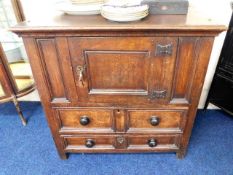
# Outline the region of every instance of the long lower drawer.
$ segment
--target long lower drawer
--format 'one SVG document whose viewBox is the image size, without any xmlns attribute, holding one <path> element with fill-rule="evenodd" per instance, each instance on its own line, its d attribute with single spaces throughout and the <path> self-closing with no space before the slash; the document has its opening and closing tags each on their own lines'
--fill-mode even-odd
<svg viewBox="0 0 233 175">
<path fill-rule="evenodd" d="M 95 152 L 154 152 L 169 151 L 173 152 L 179 149 L 180 134 L 158 135 L 136 135 L 126 134 L 124 135 L 62 135 L 60 139 L 63 139 L 66 152 L 90 152 L 88 153 Z"/>
</svg>

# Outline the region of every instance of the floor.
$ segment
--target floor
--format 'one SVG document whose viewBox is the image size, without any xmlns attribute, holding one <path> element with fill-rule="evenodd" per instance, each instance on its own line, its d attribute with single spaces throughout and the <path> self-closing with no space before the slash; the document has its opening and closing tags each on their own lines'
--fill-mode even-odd
<svg viewBox="0 0 233 175">
<path fill-rule="evenodd" d="M 219 110 L 215 110 L 199 111 L 195 123 L 187 155 L 184 160 L 178 160 L 174 153 L 152 154 L 71 154 L 68 160 L 60 160 L 58 156 L 42 109 L 40 103 L 36 102 L 22 102 L 21 106 L 28 121 L 27 127 L 22 126 L 13 105 L 10 103 L 0 104 L 0 175 L 74 175 L 72 174 L 81 175 L 145 175 L 233 175 L 233 118 Z"/>
</svg>

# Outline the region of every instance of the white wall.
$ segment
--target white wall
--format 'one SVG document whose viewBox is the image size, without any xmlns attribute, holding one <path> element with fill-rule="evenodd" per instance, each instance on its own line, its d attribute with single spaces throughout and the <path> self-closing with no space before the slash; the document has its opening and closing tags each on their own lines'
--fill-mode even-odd
<svg viewBox="0 0 233 175">
<path fill-rule="evenodd" d="M 199 103 L 199 108 L 203 108 L 205 104 L 206 99 L 211 85 L 214 74 L 218 61 L 221 51 L 222 46 L 225 38 L 226 32 L 223 32 L 217 37 L 215 39 L 212 52 L 211 55 L 209 64 L 206 75 L 201 96 Z M 216 107 L 210 104 L 208 108 L 215 109 Z"/>
<path fill-rule="evenodd" d="M 216 1 L 210 0 L 189 0 L 190 4 L 190 8 L 194 8 L 194 7 L 198 6 L 198 8 L 202 8 L 205 12 L 207 16 L 211 14 L 211 15 L 215 14 L 215 18 L 220 20 L 221 22 L 226 24 L 224 25 L 228 25 L 231 15 L 231 9 L 230 4 L 231 0 L 214 0 Z M 54 7 L 54 3 L 59 0 L 21 0 L 25 11 L 26 17 L 29 20 L 33 20 L 34 18 L 38 18 L 42 19 L 46 18 L 46 16 L 56 13 L 56 9 Z M 199 108 L 203 108 L 212 80 L 215 70 L 218 61 L 222 46 L 226 33 L 227 32 L 223 32 L 217 37 L 216 38 L 214 44 L 206 77 L 199 105 Z M 39 100 L 39 99 L 38 95 L 36 90 L 34 93 L 29 94 L 29 95 L 22 98 L 20 99 L 23 100 L 30 101 Z"/>
<path fill-rule="evenodd" d="M 231 0 L 218 0 L 212 1 L 214 0 L 189 0 L 192 9 L 192 6 L 198 6 L 198 8 L 202 8 L 206 13 L 207 17 L 210 13 L 211 15 L 215 14 L 215 16 L 214 17 L 226 25 L 228 25 L 229 24 L 232 12 L 231 7 Z M 215 38 L 215 41 L 213 47 L 207 72 L 203 88 L 202 93 L 199 104 L 199 108 L 203 108 L 207 97 L 208 93 L 214 74 L 218 61 L 222 47 L 225 38 L 226 32 L 222 32 L 220 35 Z M 217 108 L 212 105 L 210 105 L 209 108 Z"/>
</svg>

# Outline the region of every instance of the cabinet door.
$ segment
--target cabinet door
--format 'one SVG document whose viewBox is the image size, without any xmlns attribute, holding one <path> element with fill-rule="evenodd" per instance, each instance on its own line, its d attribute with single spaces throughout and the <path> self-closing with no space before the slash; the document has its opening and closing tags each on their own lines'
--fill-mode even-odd
<svg viewBox="0 0 233 175">
<path fill-rule="evenodd" d="M 176 53 L 177 42 L 177 38 L 169 37 L 117 37 L 71 37 L 69 40 L 69 44 L 76 83 L 78 94 L 78 101 L 83 102 L 120 103 L 148 103 L 156 101 L 163 103 L 168 101 L 170 96 L 173 72 Z"/>
</svg>

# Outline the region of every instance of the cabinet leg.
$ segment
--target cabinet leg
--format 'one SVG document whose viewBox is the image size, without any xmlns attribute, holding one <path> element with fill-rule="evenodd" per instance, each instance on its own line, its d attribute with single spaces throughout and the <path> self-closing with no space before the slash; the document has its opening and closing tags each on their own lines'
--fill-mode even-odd
<svg viewBox="0 0 233 175">
<path fill-rule="evenodd" d="M 209 101 L 207 100 L 205 104 L 203 109 L 206 110 L 207 110 L 208 104 L 209 106 Z"/>
<path fill-rule="evenodd" d="M 23 125 L 26 126 L 27 123 L 26 122 L 25 118 L 24 118 L 21 110 L 19 106 L 19 104 L 16 98 L 15 99 L 14 97 L 13 102 L 16 108 L 18 114 L 20 118 Z"/>
<path fill-rule="evenodd" d="M 62 160 L 64 160 L 68 159 L 68 153 L 62 153 L 58 152 L 59 155 Z"/>
<path fill-rule="evenodd" d="M 179 159 L 183 159 L 185 157 L 186 153 L 186 149 L 181 149 L 183 150 L 179 150 L 176 154 L 176 157 Z"/>
</svg>

